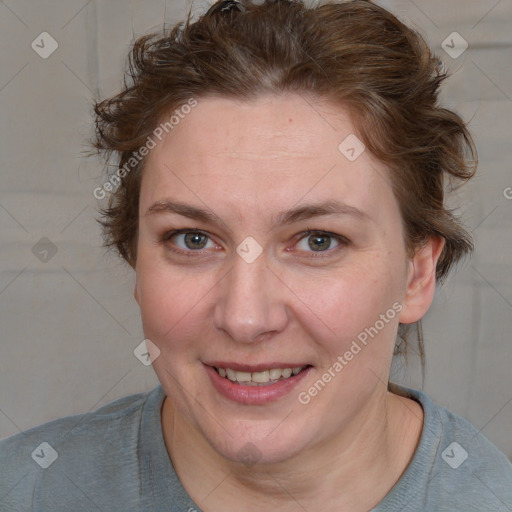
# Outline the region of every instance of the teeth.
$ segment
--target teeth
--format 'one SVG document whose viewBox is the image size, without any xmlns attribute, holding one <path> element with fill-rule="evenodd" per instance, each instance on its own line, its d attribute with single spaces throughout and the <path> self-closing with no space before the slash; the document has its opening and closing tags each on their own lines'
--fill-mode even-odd
<svg viewBox="0 0 512 512">
<path fill-rule="evenodd" d="M 285 379 L 298 374 L 304 367 L 294 367 L 296 368 L 273 369 L 256 372 L 246 372 L 236 371 L 229 368 L 217 368 L 219 375 L 228 379 L 234 382 L 244 383 L 244 385 L 254 386 L 254 385 L 271 383 L 271 384 L 280 379 Z"/>
<path fill-rule="evenodd" d="M 249 379 L 254 382 L 261 383 L 265 383 L 269 381 L 270 379 L 270 375 L 268 369 L 267 371 L 257 372 L 253 372 L 252 375 L 252 379 Z"/>
<path fill-rule="evenodd" d="M 250 382 L 251 380 L 251 376 L 252 376 L 250 372 L 241 372 L 237 371 L 235 372 L 236 376 L 236 380 L 239 382 Z"/>
<path fill-rule="evenodd" d="M 282 374 L 283 378 L 288 378 L 290 377 L 292 373 L 292 369 L 291 368 L 287 368 L 282 370 Z"/>
<path fill-rule="evenodd" d="M 269 372 L 270 379 L 275 380 L 281 378 L 282 373 L 281 369 L 270 369 Z"/>
</svg>

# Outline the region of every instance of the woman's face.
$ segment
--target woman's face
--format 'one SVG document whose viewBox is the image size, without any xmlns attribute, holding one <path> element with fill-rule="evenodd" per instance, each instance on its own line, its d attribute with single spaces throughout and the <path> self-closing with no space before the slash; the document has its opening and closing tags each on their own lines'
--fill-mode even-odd
<svg viewBox="0 0 512 512">
<path fill-rule="evenodd" d="M 293 95 L 279 97 L 267 96 L 247 105 L 223 98 L 203 98 L 149 154 L 141 185 L 135 297 L 140 305 L 145 336 L 161 350 L 153 365 L 174 410 L 193 432 L 200 432 L 218 453 L 231 460 L 245 460 L 252 449 L 263 462 L 281 462 L 337 434 L 385 397 L 397 327 L 408 311 L 406 294 L 412 267 L 406 254 L 400 213 L 385 167 L 357 145 L 349 115 L 339 107 Z M 295 368 L 305 369 L 286 378 Z"/>
</svg>

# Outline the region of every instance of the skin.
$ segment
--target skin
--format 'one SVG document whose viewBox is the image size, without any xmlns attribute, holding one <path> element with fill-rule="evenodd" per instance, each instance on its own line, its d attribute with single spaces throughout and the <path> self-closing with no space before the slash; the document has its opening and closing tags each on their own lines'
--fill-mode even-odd
<svg viewBox="0 0 512 512">
<path fill-rule="evenodd" d="M 356 131 L 346 110 L 322 100 L 293 95 L 263 96 L 249 104 L 218 97 L 198 98 L 198 105 L 149 153 L 141 185 L 135 295 L 140 307 L 145 335 L 161 350 L 153 365 L 167 396 L 162 409 L 162 426 L 167 449 L 180 480 L 192 498 L 205 512 L 276 510 L 366 511 L 382 500 L 407 467 L 420 440 L 424 413 L 417 402 L 389 393 L 387 385 L 398 324 L 420 320 L 430 306 L 435 290 L 435 267 L 444 242 L 434 237 L 411 258 L 407 254 L 399 208 L 390 186 L 388 169 L 365 151 L 352 163 L 337 149 L 341 141 Z M 212 385 L 202 363 L 216 360 L 255 364 L 274 361 L 311 364 L 313 368 L 296 390 L 276 401 L 262 405 L 240 405 L 220 395 Z M 306 406 L 298 402 L 298 393 L 311 387 L 350 346 L 357 335 L 376 322 L 397 301 L 404 307 Z M 272 223 L 280 211 L 332 199 L 364 211 L 366 220 L 350 215 L 323 215 L 285 225 Z M 156 201 L 177 201 L 213 212 L 220 220 L 215 224 L 187 218 L 171 212 L 147 212 Z M 335 238 L 320 239 L 324 251 L 315 251 L 308 244 L 307 228 L 345 236 L 349 243 L 340 245 Z M 262 253 L 249 264 L 235 250 L 250 235 L 262 247 Z M 180 234 L 162 242 L 166 232 L 185 228 L 202 230 L 208 237 L 204 248 Z M 257 448 L 255 465 L 244 464 L 243 455 L 252 444 Z"/>
</svg>

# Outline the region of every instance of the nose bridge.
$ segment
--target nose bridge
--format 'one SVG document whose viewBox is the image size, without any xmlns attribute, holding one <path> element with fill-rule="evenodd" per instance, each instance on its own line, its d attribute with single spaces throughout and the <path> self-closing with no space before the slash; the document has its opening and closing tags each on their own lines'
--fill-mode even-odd
<svg viewBox="0 0 512 512">
<path fill-rule="evenodd" d="M 265 333 L 282 331 L 286 323 L 287 317 L 284 304 L 281 297 L 277 280 L 268 266 L 263 253 L 253 260 L 249 258 L 244 259 L 242 250 L 242 256 L 237 255 L 234 260 L 232 268 L 221 284 L 221 291 L 215 308 L 214 321 L 217 328 L 226 331 L 232 339 L 238 342 L 249 343 L 257 340 Z M 244 248 L 241 243 L 240 250 Z"/>
</svg>

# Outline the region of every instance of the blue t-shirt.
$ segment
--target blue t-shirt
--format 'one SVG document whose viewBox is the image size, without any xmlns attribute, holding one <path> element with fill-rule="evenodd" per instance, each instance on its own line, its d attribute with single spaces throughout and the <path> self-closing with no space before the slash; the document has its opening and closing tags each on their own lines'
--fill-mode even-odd
<svg viewBox="0 0 512 512">
<path fill-rule="evenodd" d="M 93 413 L 62 418 L 0 441 L 0 512 L 116 512 L 200 512 L 200 506 L 194 503 L 179 481 L 165 447 L 161 424 L 161 407 L 166 394 L 160 385 L 151 392 L 125 397 L 102 407 Z M 417 400 L 424 408 L 424 425 L 419 445 L 406 471 L 387 495 L 372 512 L 454 512 L 512 512 L 512 464 L 496 447 L 464 419 L 433 403 L 427 395 L 419 391 L 391 385 L 392 392 Z"/>
</svg>

